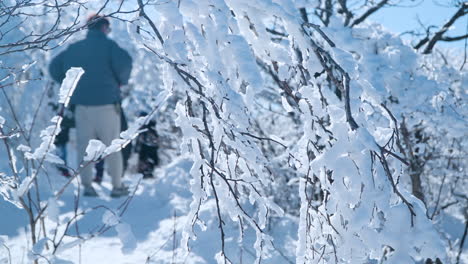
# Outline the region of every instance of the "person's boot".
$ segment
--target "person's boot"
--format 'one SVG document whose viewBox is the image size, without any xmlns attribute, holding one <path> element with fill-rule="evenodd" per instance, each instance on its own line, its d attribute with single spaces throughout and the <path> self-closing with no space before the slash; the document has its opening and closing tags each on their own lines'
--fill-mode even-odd
<svg viewBox="0 0 468 264">
<path fill-rule="evenodd" d="M 143 174 L 143 179 L 147 179 L 154 178 L 153 171 L 153 169 L 154 167 L 149 159 L 145 159 L 143 160 L 139 160 L 138 168 L 138 172 L 142 174 Z"/>
<path fill-rule="evenodd" d="M 84 189 L 83 196 L 90 197 L 97 197 L 98 195 L 94 188 L 91 186 L 84 186 Z"/>
<path fill-rule="evenodd" d="M 111 192 L 110 196 L 113 198 L 118 198 L 120 197 L 129 195 L 129 191 L 128 186 L 126 186 L 122 184 L 122 186 L 117 188 L 114 187 Z"/>
<path fill-rule="evenodd" d="M 67 168 L 63 167 L 58 167 L 59 172 L 60 170 L 61 175 L 65 177 L 65 178 L 69 178 L 71 177 L 70 173 Z"/>
</svg>

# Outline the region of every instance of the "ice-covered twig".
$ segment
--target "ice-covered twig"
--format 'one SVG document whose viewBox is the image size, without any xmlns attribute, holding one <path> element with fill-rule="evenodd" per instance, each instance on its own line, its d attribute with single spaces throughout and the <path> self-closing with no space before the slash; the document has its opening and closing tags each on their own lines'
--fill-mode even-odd
<svg viewBox="0 0 468 264">
<path fill-rule="evenodd" d="M 407 207 L 410 212 L 411 218 L 411 226 L 414 226 L 414 218 L 416 215 L 413 204 L 410 203 L 401 193 L 398 189 L 398 188 L 393 178 L 387 161 L 385 157 L 385 153 L 382 149 L 380 155 L 376 154 L 380 160 L 386 174 L 395 194 L 397 194 L 397 195 Z"/>
<path fill-rule="evenodd" d="M 304 23 L 305 26 L 313 28 L 322 36 L 331 47 L 336 47 L 335 43 L 323 32 L 319 25 L 314 24 L 305 22 L 307 23 Z"/>
<path fill-rule="evenodd" d="M 56 137 L 60 131 L 60 125 L 62 121 L 62 117 L 60 115 L 55 117 L 52 120 L 53 124 L 42 131 L 41 132 L 42 143 L 40 145 L 33 153 L 25 153 L 26 158 L 40 161 L 39 162 L 38 167 L 41 168 L 45 160 L 55 163 L 62 163 L 64 162 L 55 155 L 50 152 L 55 149 L 54 142 Z M 60 99 L 59 101 L 63 106 L 62 110 L 67 104 L 80 78 L 85 71 L 81 68 L 72 68 L 67 71 L 66 76 L 62 84 L 60 91 Z M 36 172 L 32 177 L 25 187 L 25 191 L 29 190 L 30 185 L 39 174 L 39 170 L 36 170 Z M 24 193 L 19 193 L 18 196 L 24 195 Z"/>
<path fill-rule="evenodd" d="M 305 35 L 309 37 L 309 40 L 313 50 L 320 62 L 322 66 L 327 73 L 329 77 L 344 96 L 345 109 L 346 113 L 346 119 L 349 125 L 352 130 L 356 130 L 359 126 L 354 119 L 351 111 L 350 100 L 350 83 L 351 79 L 348 73 L 334 60 L 330 54 L 317 44 L 310 34 L 306 30 L 303 24 L 302 30 Z M 336 70 L 340 74 L 334 74 Z"/>
</svg>

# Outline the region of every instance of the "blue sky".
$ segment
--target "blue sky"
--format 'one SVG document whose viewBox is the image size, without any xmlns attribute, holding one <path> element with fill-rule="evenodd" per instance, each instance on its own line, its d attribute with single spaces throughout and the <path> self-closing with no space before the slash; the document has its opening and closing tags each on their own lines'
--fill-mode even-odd
<svg viewBox="0 0 468 264">
<path fill-rule="evenodd" d="M 396 33 L 399 33 L 416 29 L 423 31 L 422 27 L 418 24 L 418 17 L 426 25 L 433 25 L 440 26 L 444 24 L 448 19 L 452 17 L 459 8 L 449 7 L 448 6 L 451 0 L 424 0 L 421 4 L 415 7 L 394 7 L 384 8 L 373 15 L 368 19 L 381 23 L 388 29 Z M 459 19 L 448 36 L 457 36 L 465 34 L 468 21 L 468 15 Z M 440 42 L 436 45 L 447 47 L 453 47 L 464 48 L 464 41 L 458 41 L 456 42 Z M 436 3 L 446 3 L 445 6 Z"/>
</svg>

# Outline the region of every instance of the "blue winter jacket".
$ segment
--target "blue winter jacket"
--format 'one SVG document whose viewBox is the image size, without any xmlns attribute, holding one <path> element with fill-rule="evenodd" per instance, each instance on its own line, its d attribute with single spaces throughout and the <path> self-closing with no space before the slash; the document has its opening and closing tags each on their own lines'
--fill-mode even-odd
<svg viewBox="0 0 468 264">
<path fill-rule="evenodd" d="M 115 104 L 121 102 L 120 86 L 128 83 L 132 67 L 132 59 L 126 51 L 117 45 L 117 43 L 110 39 L 102 32 L 98 30 L 89 30 L 86 38 L 71 45 L 52 60 L 49 69 L 50 74 L 54 80 L 60 83 L 65 77 L 66 71 L 72 67 L 82 67 L 85 72 L 82 76 L 70 101 L 71 104 L 88 105 L 98 105 Z"/>
</svg>

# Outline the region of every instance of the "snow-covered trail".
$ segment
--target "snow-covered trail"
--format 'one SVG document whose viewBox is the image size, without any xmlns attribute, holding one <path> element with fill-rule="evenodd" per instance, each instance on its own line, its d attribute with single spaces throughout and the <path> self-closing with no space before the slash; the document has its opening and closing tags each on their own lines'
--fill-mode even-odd
<svg viewBox="0 0 468 264">
<path fill-rule="evenodd" d="M 137 263 L 216 263 L 215 254 L 221 249 L 218 224 L 215 216 L 215 201 L 208 202 L 200 211 L 200 217 L 206 222 L 207 230 L 203 231 L 196 227 L 197 240 L 190 242 L 190 254 L 186 255 L 180 242 L 182 232 L 187 222 L 187 215 L 192 195 L 189 189 L 190 176 L 188 172 L 193 163 L 187 159 L 180 158 L 167 166 L 157 170 L 155 179 L 139 181 L 139 175 L 126 175 L 125 180 L 130 185 L 139 184 L 129 205 L 119 219 L 112 219 L 110 210 L 118 214 L 126 198 L 112 199 L 109 195 L 111 186 L 109 177 L 105 177 L 103 184 L 95 187 L 99 194 L 99 198 L 80 197 L 79 211 L 101 206 L 102 207 L 87 214 L 79 220 L 78 225 L 70 228 L 68 234 L 72 236 L 77 235 L 77 229 L 82 238 L 94 233 L 106 223 L 111 227 L 105 232 L 82 243 L 57 254 L 57 259 L 48 259 L 53 263 L 100 263 L 104 264 Z M 27 218 L 24 212 L 10 204 L 2 201 L 0 205 L 0 215 L 1 219 L 0 232 L 9 251 L 4 247 L 0 248 L 0 263 L 10 263 L 10 254 L 12 263 L 32 263 L 29 258 L 31 246 L 25 231 L 27 227 Z M 253 263 L 255 234 L 247 230 L 242 247 L 237 240 L 237 226 L 227 221 L 225 228 L 227 235 L 227 251 L 236 262 Z M 294 220 L 281 220 L 274 229 L 278 243 L 281 242 L 282 253 L 292 260 L 295 248 L 292 238 L 294 233 Z M 59 201 L 60 222 L 74 216 L 74 196 L 77 186 L 71 186 Z M 289 263 L 286 259 L 278 253 L 264 263 Z M 50 233 L 57 225 L 46 217 L 46 228 Z M 65 180 L 58 175 L 50 175 L 57 184 Z M 75 239 L 65 238 L 64 244 Z M 131 232 L 121 231 L 130 226 Z M 39 262 L 48 263 L 43 260 Z"/>
<path fill-rule="evenodd" d="M 174 234 L 176 241 L 180 238 L 180 232 L 185 220 L 181 215 L 185 214 L 191 195 L 187 188 L 187 171 L 192 164 L 186 160 L 181 160 L 161 171 L 156 179 L 142 180 L 138 186 L 128 206 L 118 221 L 131 227 L 130 237 L 120 239 L 115 226 L 111 227 L 105 232 L 87 241 L 81 245 L 65 251 L 59 254 L 59 258 L 77 263 L 145 263 L 149 257 L 158 263 L 158 259 L 172 259 L 174 243 Z M 109 195 L 111 187 L 110 180 L 107 176 L 101 186 L 95 186 L 99 194 L 99 198 L 80 197 L 79 210 L 84 210 L 99 206 L 103 207 L 87 214 L 79 220 L 78 225 L 71 228 L 68 233 L 72 235 L 77 235 L 77 227 L 80 235 L 93 234 L 106 222 L 111 225 L 110 221 L 102 219 L 105 214 L 111 210 L 117 214 L 122 212 L 122 206 L 127 198 L 112 199 Z M 0 207 L 0 214 L 2 218 L 0 229 L 0 234 L 7 236 L 6 244 L 11 252 L 12 263 L 29 263 L 26 236 L 24 229 L 27 225 L 27 219 L 24 212 L 8 203 L 1 202 Z M 73 217 L 75 198 L 73 194 L 77 186 L 71 186 L 60 200 L 60 221 L 64 222 L 67 217 Z M 138 175 L 126 175 L 125 180 L 127 184 L 134 185 L 138 182 Z M 55 223 L 46 218 L 46 229 L 51 230 L 55 228 Z M 57 185 L 65 180 L 58 175 L 51 175 Z M 10 263 L 2 255 L 6 249 L 2 248 L 0 263 Z M 204 263 L 190 261 L 187 263 Z"/>
</svg>

